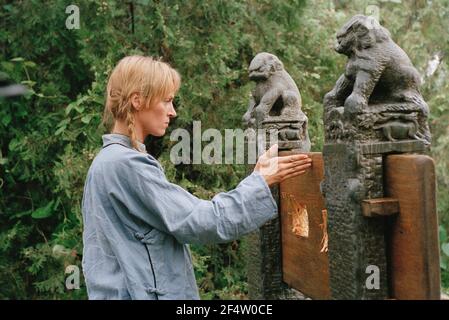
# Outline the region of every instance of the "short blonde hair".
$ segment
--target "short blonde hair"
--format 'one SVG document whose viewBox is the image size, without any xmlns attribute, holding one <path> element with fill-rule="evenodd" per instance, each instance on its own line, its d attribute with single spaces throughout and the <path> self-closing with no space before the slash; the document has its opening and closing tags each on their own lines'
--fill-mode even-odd
<svg viewBox="0 0 449 320">
<path fill-rule="evenodd" d="M 132 146 L 136 149 L 140 151 L 137 142 L 134 126 L 134 114 L 135 110 L 132 105 L 130 99 L 133 93 L 139 93 L 144 99 L 144 108 L 150 107 L 154 102 L 167 96 L 168 94 L 177 92 L 180 86 L 180 76 L 178 72 L 167 63 L 151 57 L 133 55 L 122 58 L 112 71 L 107 84 L 106 101 L 103 118 L 103 125 L 110 131 L 115 120 L 119 120 L 126 121 Z"/>
</svg>

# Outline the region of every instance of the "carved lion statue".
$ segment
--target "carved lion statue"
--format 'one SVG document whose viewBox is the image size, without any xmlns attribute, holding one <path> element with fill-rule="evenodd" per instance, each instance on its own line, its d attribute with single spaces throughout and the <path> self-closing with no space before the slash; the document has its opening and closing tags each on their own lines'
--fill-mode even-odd
<svg viewBox="0 0 449 320">
<path fill-rule="evenodd" d="M 294 81 L 284 68 L 283 63 L 273 54 L 263 52 L 256 55 L 251 62 L 249 68 L 249 78 L 257 83 L 253 91 L 248 108 L 242 120 L 248 126 L 254 128 L 262 128 L 277 131 L 279 140 L 279 149 L 300 149 L 303 151 L 310 151 L 310 140 L 308 134 L 308 119 L 301 109 L 302 104 L 300 92 Z"/>
<path fill-rule="evenodd" d="M 285 70 L 282 62 L 273 54 L 263 52 L 256 55 L 251 62 L 249 68 L 249 78 L 256 82 L 256 86 L 252 93 L 252 97 L 247 111 L 243 117 L 243 121 L 249 125 L 253 125 L 256 121 L 260 124 L 269 114 L 276 102 L 281 98 L 281 103 L 284 109 L 291 109 L 293 108 L 297 110 L 298 116 L 301 106 L 301 97 L 298 89 L 294 81 L 291 77 Z M 295 105 L 291 105 L 291 101 L 295 101 Z"/>
<path fill-rule="evenodd" d="M 389 31 L 380 25 L 375 18 L 361 15 L 355 15 L 338 31 L 335 49 L 338 53 L 346 55 L 348 59 L 345 72 L 338 80 L 335 86 L 324 98 L 325 116 L 335 108 L 345 107 L 343 111 L 346 117 L 349 118 L 365 109 L 369 105 L 385 104 L 408 105 L 416 105 L 423 117 L 427 119 L 429 109 L 420 92 L 420 76 L 407 55 L 391 38 Z M 426 140 L 430 140 L 430 134 L 427 127 L 423 131 Z M 422 121 L 421 126 L 426 126 Z"/>
</svg>

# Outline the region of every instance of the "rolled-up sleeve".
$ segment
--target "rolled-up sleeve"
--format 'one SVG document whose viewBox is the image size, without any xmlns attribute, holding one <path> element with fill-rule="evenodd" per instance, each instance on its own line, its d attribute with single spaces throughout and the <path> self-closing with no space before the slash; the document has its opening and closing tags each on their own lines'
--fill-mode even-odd
<svg viewBox="0 0 449 320">
<path fill-rule="evenodd" d="M 111 186 L 109 195 L 115 199 L 120 201 L 127 207 L 130 214 L 140 219 L 151 226 L 172 235 L 181 243 L 217 243 L 230 241 L 238 238 L 258 228 L 278 214 L 277 205 L 273 198 L 270 190 L 264 179 L 258 172 L 254 172 L 240 182 L 234 190 L 219 193 L 210 200 L 203 200 L 198 198 L 179 186 L 168 181 L 158 163 L 144 156 L 137 156 L 115 165 L 114 173 L 109 174 L 109 177 L 118 179 L 107 184 Z"/>
</svg>

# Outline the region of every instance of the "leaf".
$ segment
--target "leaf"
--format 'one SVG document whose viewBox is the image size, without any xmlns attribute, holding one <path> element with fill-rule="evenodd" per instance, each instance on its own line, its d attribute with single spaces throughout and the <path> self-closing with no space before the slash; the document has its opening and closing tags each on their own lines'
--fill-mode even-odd
<svg viewBox="0 0 449 320">
<path fill-rule="evenodd" d="M 10 220 L 15 218 L 17 218 L 15 219 L 20 218 L 24 216 L 30 215 L 32 212 L 32 210 L 27 210 L 25 211 L 24 211 L 14 214 L 10 216 Z"/>
<path fill-rule="evenodd" d="M 77 104 L 74 106 L 75 110 L 79 113 L 82 113 L 84 110 L 85 109 L 84 106 L 78 105 Z"/>
<path fill-rule="evenodd" d="M 10 114 L 6 114 L 6 115 L 2 117 L 1 121 L 2 123 L 5 127 L 8 126 L 8 125 L 11 121 L 12 119 Z"/>
<path fill-rule="evenodd" d="M 73 102 L 71 103 L 66 107 L 65 114 L 68 115 L 73 108 L 74 108 L 76 104 L 77 103 Z"/>
<path fill-rule="evenodd" d="M 51 200 L 46 206 L 42 207 L 39 208 L 32 213 L 32 218 L 37 219 L 43 219 L 49 217 L 53 214 L 53 208 L 54 200 Z"/>
<path fill-rule="evenodd" d="M 64 126 L 64 127 L 68 125 L 70 122 L 70 118 L 67 118 L 63 120 L 57 125 L 59 127 Z"/>
<path fill-rule="evenodd" d="M 448 264 L 447 266 L 447 261 L 442 259 L 440 259 L 440 268 L 444 270 L 447 270 Z"/>
<path fill-rule="evenodd" d="M 91 122 L 92 115 L 90 114 L 83 116 L 81 119 L 82 122 L 86 124 L 89 124 L 90 120 Z"/>
<path fill-rule="evenodd" d="M 442 226 L 440 224 L 439 229 L 439 238 L 441 243 L 443 243 L 447 242 L 447 234 L 446 229 Z"/>
<path fill-rule="evenodd" d="M 104 105 L 104 98 L 100 97 L 96 97 L 92 98 L 92 101 L 98 104 L 103 105 Z"/>
<path fill-rule="evenodd" d="M 55 133 L 56 136 L 61 134 L 66 128 L 66 126 L 62 126 L 58 128 Z"/>
<path fill-rule="evenodd" d="M 65 130 L 67 126 L 70 122 L 70 118 L 69 120 L 68 118 L 63 120 L 57 125 L 58 128 L 55 133 L 55 135 L 59 135 Z"/>
<path fill-rule="evenodd" d="M 442 250 L 444 254 L 448 257 L 449 257 L 449 243 L 444 243 L 442 246 Z"/>
<path fill-rule="evenodd" d="M 1 65 L 4 70 L 8 72 L 12 72 L 14 69 L 14 64 L 10 62 L 6 61 L 3 61 L 2 63 L 1 61 Z"/>
<path fill-rule="evenodd" d="M 13 10 L 13 6 L 10 4 L 6 4 L 8 5 L 4 5 L 3 8 L 6 12 L 7 11 L 11 12 Z"/>
<path fill-rule="evenodd" d="M 37 66 L 36 63 L 35 63 L 31 61 L 27 61 L 23 64 L 26 66 L 31 68 L 35 68 Z"/>
<path fill-rule="evenodd" d="M 22 83 L 20 84 L 28 85 L 29 87 L 33 87 L 36 83 L 35 81 L 25 80 L 24 80 L 20 82 Z"/>
<path fill-rule="evenodd" d="M 21 57 L 17 57 L 12 59 L 9 61 L 16 62 L 21 62 L 25 61 L 25 59 Z"/>
<path fill-rule="evenodd" d="M 14 151 L 18 149 L 19 146 L 20 148 L 20 140 L 16 139 L 12 139 L 9 144 L 8 147 L 9 150 L 13 152 Z"/>
</svg>

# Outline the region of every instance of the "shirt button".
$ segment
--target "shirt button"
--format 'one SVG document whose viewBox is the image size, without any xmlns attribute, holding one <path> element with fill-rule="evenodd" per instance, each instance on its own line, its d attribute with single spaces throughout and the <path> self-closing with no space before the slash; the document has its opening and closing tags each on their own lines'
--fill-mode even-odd
<svg viewBox="0 0 449 320">
<path fill-rule="evenodd" d="M 141 240 L 145 237 L 144 236 L 143 234 L 139 232 L 135 232 L 134 235 L 134 236 L 137 240 Z"/>
</svg>

